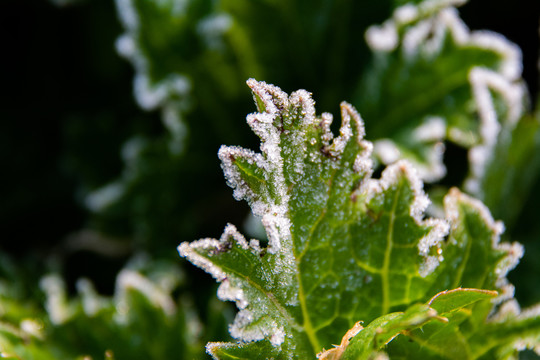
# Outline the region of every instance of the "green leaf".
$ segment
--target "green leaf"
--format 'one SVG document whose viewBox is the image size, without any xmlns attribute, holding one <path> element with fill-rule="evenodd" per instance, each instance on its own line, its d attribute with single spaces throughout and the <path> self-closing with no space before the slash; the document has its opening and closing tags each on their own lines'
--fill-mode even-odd
<svg viewBox="0 0 540 360">
<path fill-rule="evenodd" d="M 533 185 L 540 175 L 540 117 L 534 117 L 530 115 L 524 115 L 517 124 L 508 124 L 501 129 L 492 155 L 486 164 L 485 172 L 480 180 L 479 186 L 481 190 L 478 195 L 497 217 L 502 219 L 507 227 L 513 227 L 517 219 Z"/>
<path fill-rule="evenodd" d="M 436 295 L 426 304 L 419 304 L 409 307 L 405 312 L 399 313 L 392 313 L 378 318 L 371 323 L 350 341 L 343 354 L 343 359 L 369 359 L 381 351 L 383 347 L 400 334 L 408 335 L 411 331 L 422 327 L 429 322 L 436 320 L 437 325 L 443 328 L 452 325 L 446 325 L 450 322 L 446 316 L 478 301 L 492 298 L 496 296 L 497 292 L 474 289 L 465 289 L 459 288 L 453 290 L 440 292 Z"/>
<path fill-rule="evenodd" d="M 516 266 L 523 254 L 523 247 L 518 243 L 500 243 L 500 236 L 505 228 L 502 223 L 494 220 L 486 206 L 479 201 L 468 196 L 453 187 L 444 200 L 446 217 L 451 225 L 451 230 L 448 238 L 441 248 L 441 252 L 445 259 L 432 275 L 435 286 L 433 292 L 438 291 L 442 288 L 450 289 L 460 287 L 497 290 L 500 294 L 498 299 L 502 301 L 511 298 L 514 290 L 512 285 L 506 280 L 506 274 Z"/>
<path fill-rule="evenodd" d="M 381 349 L 385 345 L 402 332 L 411 330 L 424 324 L 437 316 L 437 312 L 424 304 L 418 304 L 411 307 L 402 313 L 393 313 L 382 316 L 373 321 L 355 337 L 351 340 L 343 355 L 343 360 L 352 359 L 369 359 Z"/>
<path fill-rule="evenodd" d="M 455 312 L 447 316 L 449 320 L 446 324 L 441 322 L 433 321 L 427 323 L 420 329 L 414 329 L 406 334 L 408 338 L 398 337 L 387 348 L 390 358 L 415 357 L 429 359 L 502 359 L 517 358 L 519 352 L 527 348 L 538 350 L 540 326 L 540 319 L 537 308 L 525 311 L 518 315 L 515 306 L 515 302 L 511 302 L 503 307 L 498 315 L 491 317 L 487 322 L 476 322 L 474 315 L 477 306 Z M 482 302 L 477 305 L 482 307 Z"/>
<path fill-rule="evenodd" d="M 364 133 L 362 120 L 350 105 L 343 103 L 340 136 L 334 139 L 330 131 L 331 116 L 327 113 L 317 118 L 310 95 L 304 91 L 295 92 L 290 97 L 274 86 L 249 80 L 249 84 L 261 112 L 249 115 L 248 123 L 262 141 L 260 154 L 236 147 L 222 147 L 219 153 L 228 182 L 235 190 L 235 198 L 249 201 L 255 215 L 261 218 L 269 240 L 268 249 L 262 249 L 256 241 L 248 241 L 229 224 L 220 240 L 208 239 L 179 245 L 180 254 L 212 274 L 221 284 L 218 295 L 221 299 L 235 301 L 241 310 L 231 328 L 232 336 L 244 342 L 266 339 L 282 351 L 283 356 L 299 358 L 313 356 L 338 338 L 359 319 L 369 321 L 394 309 L 427 298 L 425 292 L 432 286 L 424 279 L 437 265 L 437 249 L 447 230 L 446 222 L 434 219 L 422 220 L 422 212 L 428 202 L 411 167 L 403 162 L 387 168 L 380 180 L 371 179 L 370 144 L 362 139 Z"/>
<path fill-rule="evenodd" d="M 457 288 L 457 289 L 440 292 L 431 299 L 428 303 L 430 307 L 437 311 L 438 314 L 443 315 L 458 310 L 475 302 L 480 300 L 489 299 L 497 296 L 497 292 L 493 291 L 475 289 L 461 288 Z"/>
<path fill-rule="evenodd" d="M 226 14 L 214 14 L 215 7 L 211 1 L 205 0 L 178 2 L 180 1 L 116 0 L 118 13 L 126 31 L 117 41 L 117 48 L 119 53 L 131 61 L 136 69 L 137 75 L 134 80 L 134 93 L 141 107 L 148 109 L 153 109 L 173 100 L 181 100 L 191 91 L 191 78 L 185 74 L 191 66 L 197 66 L 197 61 L 201 61 L 201 56 L 214 47 L 219 47 L 222 40 L 223 33 L 230 27 L 230 19 Z M 208 29 L 211 22 L 214 22 L 213 32 Z"/>
<path fill-rule="evenodd" d="M 377 180 L 372 178 L 371 144 L 363 139 L 364 129 L 362 119 L 348 103 L 342 103 L 342 124 L 337 138 L 329 131 L 332 118 L 329 114 L 316 115 L 311 95 L 302 89 L 289 96 L 273 85 L 249 80 L 259 112 L 248 115 L 247 122 L 261 140 L 261 153 L 236 147 L 223 146 L 218 152 L 227 181 L 234 190 L 234 198 L 247 200 L 256 216 L 260 218 L 268 239 L 268 247 L 262 248 L 257 240 L 248 240 L 230 223 L 219 240 L 209 238 L 179 245 L 179 254 L 208 272 L 221 283 L 218 292 L 219 299 L 234 301 L 240 310 L 229 331 L 238 344 L 212 343 L 208 348 L 215 358 L 249 357 L 271 345 L 274 358 L 292 359 L 311 358 L 340 338 L 359 321 L 375 322 L 370 332 L 388 323 L 388 332 L 378 338 L 385 344 L 399 332 L 425 323 L 433 328 L 429 339 L 435 350 L 421 350 L 397 343 L 408 352 L 445 353 L 445 335 L 461 341 L 454 353 L 469 354 L 468 348 L 488 342 L 474 343 L 475 335 L 481 333 L 493 310 L 493 303 L 486 301 L 476 301 L 495 296 L 493 291 L 462 289 L 444 291 L 457 287 L 497 290 L 500 294 L 494 303 L 499 304 L 513 297 L 513 288 L 506 279 L 507 272 L 516 265 L 523 251 L 519 244 L 498 243 L 503 224 L 494 221 L 484 204 L 453 189 L 445 199 L 446 220 L 424 219 L 423 212 L 429 202 L 412 166 L 402 161 L 388 167 Z M 452 321 L 443 331 L 427 321 L 438 314 L 427 305 L 417 306 L 412 304 L 429 301 L 433 293 L 442 292 L 429 302 Z M 415 335 L 415 345 L 425 338 Z M 362 336 L 372 339 L 367 330 Z M 460 309 L 471 304 L 474 308 Z"/>
<path fill-rule="evenodd" d="M 101 359 L 168 358 L 175 353 L 179 359 L 202 358 L 204 342 L 200 339 L 208 340 L 196 315 L 192 301 L 186 297 L 177 300 L 171 293 L 176 292 L 182 275 L 175 265 L 165 262 L 146 262 L 138 260 L 119 272 L 114 297 L 99 296 L 88 280 L 82 279 L 77 282 L 78 297 L 68 298 L 65 284 L 58 275 L 50 274 L 42 278 L 41 285 L 46 295 L 45 312 L 30 307 L 27 300 L 21 301 L 22 305 L 0 296 L 0 308 L 8 311 L 7 316 L 0 312 L 0 353 L 27 360 L 56 359 Z M 216 320 L 208 322 L 208 326 L 220 324 Z M 211 330 L 216 334 L 219 329 L 215 327 Z"/>
<path fill-rule="evenodd" d="M 409 4 L 397 8 L 391 18 L 379 26 L 372 26 L 366 33 L 366 39 L 375 56 L 367 69 L 353 101 L 364 117 L 369 134 L 375 141 L 375 154 L 385 165 L 404 157 L 414 163 L 423 179 L 430 182 L 438 180 L 445 175 L 446 170 L 442 161 L 445 139 L 470 149 L 471 173 L 468 183 L 470 191 L 476 191 L 475 183 L 483 174 L 486 162 L 490 157 L 502 122 L 515 122 L 522 115 L 526 92 L 520 82 L 521 68 L 521 53 L 518 47 L 497 34 L 478 31 L 469 31 L 451 5 L 459 5 L 464 1 L 425 1 L 415 5 Z"/>
<path fill-rule="evenodd" d="M 239 345 L 228 343 L 209 343 L 207 346 L 207 352 L 215 358 L 219 359 L 238 360 L 242 359 L 249 360 L 259 358 L 263 356 L 268 359 L 272 358 L 276 359 L 280 359 L 280 351 L 268 341 L 263 340 L 258 342 L 244 343 L 238 346 Z"/>
<path fill-rule="evenodd" d="M 492 322 L 488 323 L 483 330 L 486 337 L 482 340 L 482 333 L 477 333 L 474 344 L 476 344 L 475 350 L 482 353 L 484 358 L 496 357 L 497 358 L 518 358 L 518 352 L 526 348 L 534 350 L 538 356 L 540 353 L 540 307 L 537 305 L 532 308 L 521 311 L 515 301 L 506 304 Z M 485 344 L 486 338 L 490 344 Z"/>
<path fill-rule="evenodd" d="M 439 266 L 431 275 L 434 279 L 435 289 L 463 286 L 469 288 L 497 289 L 499 296 L 492 301 L 475 303 L 471 308 L 444 314 L 449 320 L 448 325 L 436 322 L 432 322 L 408 334 L 412 342 L 406 339 L 398 338 L 388 346 L 388 352 L 391 357 L 415 357 L 429 359 L 459 359 L 506 358 L 497 354 L 510 349 L 515 353 L 527 347 L 534 348 L 540 332 L 540 327 L 533 321 L 537 315 L 533 315 L 531 320 L 531 310 L 521 313 L 513 297 L 514 289 L 506 278 L 506 273 L 516 265 L 523 252 L 522 246 L 516 243 L 500 243 L 499 239 L 503 229 L 502 223 L 494 221 L 488 210 L 481 202 L 452 189 L 445 199 L 446 218 L 452 223 L 449 238 L 441 248 L 444 259 Z M 435 297 L 429 303 L 442 311 L 447 302 L 457 300 L 466 304 L 468 296 L 486 296 L 491 292 L 480 291 L 476 294 L 449 291 L 442 299 Z M 530 325 L 526 330 L 517 326 L 514 335 L 508 332 L 506 337 L 495 334 L 504 332 L 505 327 L 518 323 L 522 315 Z"/>
</svg>

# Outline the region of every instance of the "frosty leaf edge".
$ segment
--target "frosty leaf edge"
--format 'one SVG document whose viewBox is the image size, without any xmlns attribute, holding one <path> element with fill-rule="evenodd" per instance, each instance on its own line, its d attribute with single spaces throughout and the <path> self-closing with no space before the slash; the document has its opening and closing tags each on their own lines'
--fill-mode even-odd
<svg viewBox="0 0 540 360">
<path fill-rule="evenodd" d="M 246 342 L 266 339 L 290 355 L 294 351 L 314 355 L 322 349 L 321 339 L 325 345 L 335 334 L 322 334 L 324 328 L 335 328 L 336 333 L 348 328 L 359 318 L 370 319 L 380 312 L 385 313 L 398 304 L 408 304 L 424 294 L 400 294 L 396 283 L 390 284 L 398 265 L 392 263 L 394 234 L 383 226 L 376 216 L 382 216 L 393 227 L 394 217 L 399 216 L 400 226 L 411 226 L 413 233 L 409 234 L 412 278 L 419 282 L 437 267 L 440 255 L 437 250 L 448 231 L 448 224 L 442 219 L 423 219 L 423 213 L 429 202 L 422 189 L 422 183 L 408 162 L 401 161 L 388 167 L 379 179 L 372 179 L 371 144 L 363 139 L 364 133 L 363 123 L 357 112 L 347 103 L 342 103 L 342 123 L 339 136 L 335 138 L 330 131 L 331 115 L 315 116 L 314 104 L 309 93 L 300 90 L 288 96 L 277 87 L 250 79 L 249 84 L 260 112 L 247 116 L 247 122 L 261 139 L 261 154 L 237 147 L 222 147 L 219 152 L 225 174 L 237 200 L 246 199 L 257 216 L 261 217 L 269 239 L 269 246 L 263 250 L 256 240 L 247 241 L 231 224 L 227 226 L 220 240 L 204 239 L 191 243 L 182 243 L 178 248 L 180 255 L 208 272 L 221 283 L 218 292 L 219 299 L 235 301 L 240 310 L 230 330 L 234 338 Z M 362 260 L 349 257 L 346 269 L 331 269 L 329 275 L 321 263 L 318 270 L 322 279 L 313 283 L 307 267 L 312 266 L 318 246 L 329 246 L 324 234 L 318 234 L 317 226 L 331 226 L 346 232 L 350 224 L 339 225 L 345 219 L 358 217 L 372 221 L 389 233 L 379 241 L 387 242 L 386 256 L 371 264 L 369 258 Z M 353 302 L 358 304 L 353 288 L 374 287 L 381 298 L 380 304 L 363 315 L 356 313 L 364 311 L 355 304 L 352 311 L 338 308 L 338 298 L 349 291 L 339 285 L 345 275 L 332 275 L 344 271 L 351 275 L 348 281 L 356 282 L 351 272 L 366 272 L 358 277 L 369 283 L 355 283 L 347 296 L 353 296 Z M 328 312 L 321 317 L 310 312 L 317 297 L 311 293 L 331 286 Z M 299 218 L 310 216 L 309 212 L 316 212 L 311 232 L 303 230 Z M 382 206 L 378 215 L 367 206 Z M 338 252 L 347 248 L 334 245 Z M 371 231 L 361 226 L 357 231 Z M 370 285 L 372 275 L 378 280 Z M 384 204 L 385 198 L 395 205 Z M 301 204 L 311 200 L 311 205 Z M 216 343 L 209 350 L 219 347 Z M 262 314 L 258 307 L 266 309 Z M 403 202 L 398 209 L 398 200 Z"/>
<path fill-rule="evenodd" d="M 522 56 L 519 47 L 500 35 L 489 31 L 472 31 L 463 23 L 454 7 L 467 3 L 461 0 L 438 1 L 423 1 L 418 5 L 405 5 L 396 9 L 392 17 L 381 25 L 369 27 L 365 35 L 367 44 L 375 54 L 384 54 L 393 52 L 399 47 L 405 61 L 413 61 L 418 57 L 434 58 L 442 48 L 447 32 L 458 47 L 474 47 L 492 52 L 500 57 L 500 63 L 494 69 L 478 66 L 471 68 L 468 77 L 473 102 L 480 122 L 478 134 L 479 142 L 469 149 L 470 173 L 465 183 L 465 188 L 476 196 L 482 196 L 482 191 L 479 184 L 493 153 L 497 138 L 503 127 L 511 130 L 524 113 L 526 101 L 526 90 L 520 78 L 522 70 L 521 60 Z M 445 119 L 438 116 L 427 116 L 423 124 L 411 133 L 414 139 L 420 144 L 434 144 L 428 153 L 427 164 L 415 163 L 424 181 L 433 182 L 443 177 L 447 173 L 442 160 L 444 149 L 441 142 L 447 138 L 457 143 L 468 143 L 468 135 L 458 127 L 447 125 Z M 408 150 L 392 139 L 375 140 L 375 153 L 384 164 L 390 164 L 403 156 Z M 500 114 L 496 110 L 494 94 L 500 97 L 507 109 L 506 114 Z"/>
</svg>

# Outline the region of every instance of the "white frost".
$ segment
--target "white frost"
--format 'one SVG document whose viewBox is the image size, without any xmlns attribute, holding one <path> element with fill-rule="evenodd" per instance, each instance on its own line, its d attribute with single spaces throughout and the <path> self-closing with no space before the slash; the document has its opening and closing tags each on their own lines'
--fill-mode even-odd
<svg viewBox="0 0 540 360">
<path fill-rule="evenodd" d="M 481 125 L 480 130 L 480 143 L 469 150 L 469 159 L 471 166 L 470 170 L 471 174 L 466 180 L 465 187 L 468 191 L 478 196 L 482 196 L 480 182 L 484 175 L 487 164 L 492 160 L 493 153 L 502 125 L 508 132 L 514 128 L 523 112 L 524 87 L 519 83 L 515 83 L 499 74 L 488 69 L 478 67 L 470 71 L 469 78 L 473 89 L 473 93 L 477 106 Z M 501 119 L 496 112 L 493 97 L 491 91 L 497 92 L 505 100 L 508 110 L 506 117 Z"/>
<path fill-rule="evenodd" d="M 262 103 L 261 112 L 248 115 L 247 122 L 253 130 L 261 139 L 261 154 L 237 147 L 222 147 L 219 152 L 219 156 L 222 161 L 222 166 L 228 183 L 234 190 L 235 199 L 246 199 L 250 204 L 255 215 L 259 216 L 266 230 L 269 242 L 268 251 L 272 253 L 279 252 L 283 247 L 282 241 L 290 241 L 290 222 L 287 216 L 289 196 L 283 170 L 283 165 L 280 131 L 274 124 L 280 116 L 280 111 L 286 111 L 291 103 L 302 109 L 304 121 L 308 122 L 314 122 L 314 105 L 308 92 L 301 90 L 293 93 L 290 98 L 285 93 L 275 86 L 249 79 L 247 83 L 253 92 L 256 104 Z M 259 168 L 264 169 L 265 180 L 273 185 L 277 196 L 273 199 L 267 196 L 256 194 L 245 183 L 233 162 L 234 157 L 241 157 L 249 162 L 256 164 Z M 296 168 L 297 173 L 302 173 L 302 165 L 298 162 Z"/>
<path fill-rule="evenodd" d="M 498 34 L 487 31 L 470 31 L 460 18 L 454 6 L 460 5 L 466 1 L 444 1 L 432 0 L 416 5 L 407 4 L 396 9 L 392 17 L 380 26 L 371 26 L 366 33 L 366 39 L 373 52 L 391 52 L 401 46 L 404 56 L 409 59 L 420 54 L 429 58 L 437 55 L 442 49 L 447 34 L 460 47 L 477 47 L 494 52 L 502 59 L 493 71 L 478 67 L 471 70 L 469 79 L 480 120 L 480 143 L 470 150 L 471 173 L 465 184 L 467 190 L 480 197 L 480 182 L 484 174 L 486 165 L 490 162 L 501 126 L 510 131 L 523 113 L 524 86 L 517 81 L 522 73 L 521 51 L 519 47 Z M 427 181 L 434 181 L 445 175 L 445 171 L 441 153 L 430 157 L 428 167 L 419 168 L 423 179 Z M 383 139 L 383 143 L 375 144 L 375 153 L 379 155 L 382 161 L 387 164 L 394 162 L 399 158 L 399 148 Z M 505 101 L 508 111 L 505 118 L 500 118 L 495 109 L 491 92 L 497 92 Z M 471 147 L 471 138 L 457 129 L 452 127 L 449 131 L 450 138 Z M 424 134 L 423 126 L 412 135 L 425 139 L 431 135 Z M 442 133 L 440 122 L 432 129 L 434 137 Z"/>
<path fill-rule="evenodd" d="M 383 172 L 380 180 L 372 180 L 366 183 L 362 190 L 368 196 L 367 201 L 371 198 L 391 188 L 397 184 L 403 176 L 405 177 L 410 185 L 413 195 L 413 201 L 410 207 L 410 215 L 419 226 L 427 227 L 431 228 L 427 235 L 420 239 L 418 246 L 419 254 L 425 259 L 420 268 L 420 275 L 424 277 L 430 274 L 438 265 L 442 258 L 441 256 L 433 256 L 429 255 L 432 248 L 440 249 L 441 243 L 449 230 L 449 226 L 447 222 L 441 219 L 423 219 L 425 211 L 430 203 L 429 199 L 423 191 L 423 185 L 414 167 L 408 162 L 404 160 L 400 160 L 386 168 Z"/>
<path fill-rule="evenodd" d="M 116 202 L 124 195 L 125 191 L 125 186 L 120 182 L 112 182 L 90 193 L 85 199 L 85 205 L 90 211 L 94 212 L 98 212 L 103 210 L 110 206 Z"/>
<path fill-rule="evenodd" d="M 82 304 L 85 314 L 91 317 L 95 316 L 100 310 L 104 308 L 106 304 L 104 300 L 99 296 L 90 280 L 83 278 L 76 281 L 76 287 L 81 299 Z"/>
<path fill-rule="evenodd" d="M 395 50 L 398 46 L 400 40 L 399 36 L 400 30 L 404 27 L 411 25 L 418 21 L 446 8 L 464 3 L 464 0 L 449 0 L 445 1 L 435 0 L 433 1 L 425 1 L 419 5 L 407 4 L 396 9 L 392 17 L 379 26 L 375 25 L 368 28 L 365 35 L 366 41 L 372 50 L 378 52 L 389 52 Z M 409 37 L 405 44 L 405 52 L 411 54 L 415 52 L 412 46 L 421 44 L 427 37 L 430 32 L 427 25 L 421 25 L 409 35 L 405 34 Z"/>
<path fill-rule="evenodd" d="M 213 49 L 221 49 L 223 45 L 222 37 L 225 32 L 229 30 L 232 25 L 233 21 L 229 15 L 224 13 L 218 14 L 213 14 L 201 20 L 198 24 L 196 29 L 199 36 L 203 38 L 208 48 Z"/>
<path fill-rule="evenodd" d="M 150 303 L 157 307 L 162 309 L 167 316 L 171 316 L 175 314 L 176 310 L 176 305 L 170 294 L 165 291 L 159 286 L 141 274 L 135 271 L 127 269 L 123 269 L 119 274 L 116 282 L 115 297 L 118 309 L 126 309 L 127 305 L 127 292 L 131 289 L 135 289 L 147 298 Z M 120 322 L 125 321 L 124 316 L 126 313 L 119 311 L 116 320 Z"/>
<path fill-rule="evenodd" d="M 270 338 L 270 341 L 273 346 L 276 347 L 280 346 L 284 341 L 285 339 L 285 332 L 283 328 L 284 327 L 280 327 L 274 330 Z"/>
<path fill-rule="evenodd" d="M 478 213 L 485 224 L 489 227 L 492 232 L 491 242 L 494 250 L 506 253 L 506 256 L 497 265 L 495 269 L 495 273 L 498 277 L 496 281 L 496 285 L 501 291 L 498 297 L 494 299 L 494 303 L 500 303 L 514 297 L 514 289 L 513 285 L 509 283 L 506 277 L 507 273 L 515 267 L 519 262 L 524 253 L 523 246 L 518 243 L 500 243 L 500 237 L 504 230 L 503 222 L 494 220 L 488 208 L 480 201 L 462 193 L 457 188 L 452 188 L 444 200 L 446 219 L 452 224 L 457 224 L 459 219 L 459 203 L 464 203 L 474 208 Z"/>
<path fill-rule="evenodd" d="M 191 243 L 185 242 L 181 244 L 177 248 L 180 256 L 186 258 L 196 266 L 202 269 L 214 277 L 218 281 L 223 281 L 227 276 L 225 272 L 196 251 L 200 249 L 202 250 L 217 249 L 220 245 L 219 241 L 210 238 L 206 238 Z"/>
<path fill-rule="evenodd" d="M 233 337 L 246 342 L 260 340 L 267 337 L 275 346 L 279 346 L 284 340 L 284 329 L 272 321 L 268 324 L 250 326 L 255 319 L 251 307 L 257 307 L 257 311 L 264 311 L 260 302 L 250 303 L 246 294 L 242 288 L 243 281 L 232 274 L 227 274 L 219 266 L 215 265 L 208 259 L 198 253 L 199 250 L 203 250 L 211 257 L 213 253 L 218 253 L 222 251 L 229 251 L 233 243 L 245 250 L 249 250 L 258 255 L 261 250 L 257 240 L 252 240 L 248 243 L 244 237 L 240 234 L 234 226 L 229 224 L 225 229 L 219 241 L 212 239 L 204 239 L 191 243 L 182 243 L 178 248 L 180 255 L 187 258 L 193 263 L 209 273 L 221 283 L 218 289 L 218 298 L 224 301 L 231 301 L 235 302 L 240 311 L 237 314 L 233 323 L 230 327 L 230 332 Z M 282 268 L 277 260 L 276 267 Z"/>
<path fill-rule="evenodd" d="M 413 131 L 412 135 L 417 141 L 422 142 L 426 142 L 443 140 L 446 136 L 446 124 L 445 120 L 441 117 L 435 116 L 425 118 L 422 124 Z"/>
<path fill-rule="evenodd" d="M 321 138 L 323 145 L 328 146 L 329 146 L 333 138 L 333 134 L 330 128 L 330 126 L 333 122 L 333 118 L 332 114 L 326 112 L 321 114 L 321 119 L 320 126 L 322 129 L 322 133 Z"/>
<path fill-rule="evenodd" d="M 123 56 L 131 62 L 135 68 L 136 72 L 134 79 L 134 94 L 137 101 L 142 108 L 148 110 L 152 110 L 165 104 L 171 94 L 175 94 L 183 98 L 188 94 L 191 88 L 191 83 L 185 76 L 178 74 L 171 75 L 164 80 L 156 84 L 151 84 L 149 73 L 149 65 L 146 57 L 138 46 L 137 42 L 140 25 L 140 19 L 137 13 L 133 0 L 116 0 L 119 17 L 127 31 L 116 40 L 116 48 L 119 54 Z"/>
<path fill-rule="evenodd" d="M 217 295 L 220 300 L 227 301 L 231 301 L 235 302 L 240 310 L 242 310 L 246 308 L 248 304 L 244 292 L 240 288 L 232 286 L 230 281 L 228 279 L 224 279 L 220 285 L 218 289 Z"/>
<path fill-rule="evenodd" d="M 267 203 L 270 201 L 268 193 L 260 194 L 255 194 L 243 179 L 237 167 L 234 163 L 238 158 L 242 159 L 251 165 L 254 165 L 261 169 L 268 169 L 268 165 L 263 156 L 250 150 L 235 146 L 228 146 L 222 145 L 218 152 L 218 156 L 222 163 L 222 167 L 227 183 L 233 190 L 233 195 L 236 200 L 246 200 L 252 206 L 252 210 L 255 215 L 261 217 L 268 211 Z"/>
<path fill-rule="evenodd" d="M 421 239 L 418 244 L 419 253 L 425 258 L 425 262 L 421 266 L 419 272 L 421 276 L 425 277 L 434 271 L 443 259 L 442 252 L 440 246 L 441 242 L 449 232 L 449 224 L 438 219 L 429 219 L 423 222 L 423 225 L 432 227 L 429 233 Z M 433 247 L 437 248 L 437 255 L 429 255 L 430 251 Z"/>
<path fill-rule="evenodd" d="M 66 293 L 65 284 L 59 275 L 55 274 L 49 274 L 40 279 L 40 288 L 46 293 L 46 298 L 45 307 L 52 323 L 56 325 L 62 324 L 71 318 L 74 313 L 74 309 L 68 302 Z"/>
<path fill-rule="evenodd" d="M 239 309 L 244 309 L 249 305 L 242 289 L 233 284 L 237 282 L 228 277 L 227 273 L 204 256 L 199 254 L 199 250 L 219 253 L 221 251 L 227 251 L 233 246 L 233 242 L 238 245 L 244 250 L 251 249 L 256 252 L 260 251 L 258 243 L 254 242 L 248 243 L 242 234 L 238 231 L 234 225 L 228 224 L 225 229 L 219 241 L 214 239 L 203 239 L 190 243 L 185 242 L 179 245 L 178 249 L 180 256 L 185 257 L 195 265 L 212 275 L 217 281 L 221 283 L 218 289 L 218 298 L 225 301 L 229 300 L 236 302 Z"/>
<path fill-rule="evenodd" d="M 277 325 L 277 323 L 268 319 L 261 320 L 267 323 L 262 326 L 249 326 L 253 321 L 253 314 L 248 310 L 243 309 L 238 313 L 233 324 L 229 328 L 232 337 L 247 342 L 258 341 L 268 337 L 271 343 L 275 347 L 281 346 L 285 339 L 285 332 L 283 327 Z"/>
<path fill-rule="evenodd" d="M 372 26 L 368 28 L 365 35 L 365 39 L 371 49 L 375 51 L 386 52 L 394 51 L 398 44 L 399 40 L 397 30 L 394 24 L 391 20 L 387 20 L 382 26 Z"/>
<path fill-rule="evenodd" d="M 342 117 L 342 123 L 340 129 L 340 134 L 333 142 L 329 149 L 330 154 L 335 158 L 339 158 L 343 152 L 347 144 L 351 138 L 353 134 L 351 127 L 351 116 L 350 111 L 352 108 L 351 106 L 343 102 L 341 107 Z"/>
<path fill-rule="evenodd" d="M 374 154 L 385 164 L 391 164 L 395 162 L 401 158 L 401 153 L 399 149 L 393 141 L 389 139 L 381 139 L 374 142 Z"/>
<path fill-rule="evenodd" d="M 363 141 L 364 149 L 362 153 L 358 154 L 353 165 L 353 172 L 360 174 L 364 174 L 366 179 L 370 178 L 373 170 L 373 161 L 372 159 L 373 147 L 372 143 L 367 141 Z"/>
</svg>

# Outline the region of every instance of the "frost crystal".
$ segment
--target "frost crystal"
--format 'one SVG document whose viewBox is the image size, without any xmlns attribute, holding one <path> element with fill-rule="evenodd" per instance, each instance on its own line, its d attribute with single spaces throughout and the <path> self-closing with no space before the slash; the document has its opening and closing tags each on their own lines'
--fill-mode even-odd
<svg viewBox="0 0 540 360">
<path fill-rule="evenodd" d="M 195 249 L 207 250 L 221 247 L 220 244 L 216 239 L 202 239 L 197 242 L 191 244 L 185 243 L 179 244 L 178 251 L 180 256 L 188 258 L 193 264 L 199 267 L 210 274 L 218 281 L 224 281 L 227 277 L 226 273 L 216 266 L 208 259 L 200 255 L 198 255 Z"/>
</svg>

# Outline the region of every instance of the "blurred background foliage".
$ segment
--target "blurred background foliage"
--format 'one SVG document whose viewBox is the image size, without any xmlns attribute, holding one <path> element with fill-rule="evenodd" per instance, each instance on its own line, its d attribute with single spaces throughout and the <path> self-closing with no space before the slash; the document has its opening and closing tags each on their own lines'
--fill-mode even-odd
<svg viewBox="0 0 540 360">
<path fill-rule="evenodd" d="M 246 204 L 235 202 L 223 179 L 216 154 L 221 143 L 257 149 L 258 140 L 245 125 L 245 115 L 255 110 L 245 80 L 250 77 L 280 86 L 287 93 L 303 87 L 314 94 L 318 112 L 327 111 L 337 115 L 340 100 L 351 101 L 363 114 L 370 140 L 396 132 L 398 141 L 412 129 L 376 121 L 402 99 L 387 94 L 374 107 L 369 104 L 379 91 L 369 86 L 372 77 L 391 88 L 393 61 L 400 56 L 389 53 L 384 63 L 372 53 L 363 37 L 368 27 L 388 20 L 394 8 L 408 1 L 298 0 L 121 0 L 113 1 L 95 0 L 5 0 L 0 19 L 5 50 L 3 78 L 7 91 L 0 130 L 3 170 L 1 194 L 0 327 L 2 351 L 18 353 L 21 358 L 70 358 L 87 354 L 97 358 L 190 358 L 202 356 L 203 344 L 209 340 L 226 340 L 226 326 L 232 309 L 214 300 L 214 282 L 191 266 L 184 266 L 175 251 L 178 243 L 209 236 L 218 237 L 227 222 L 244 224 L 249 211 Z M 507 221 L 506 238 L 523 243 L 527 251 L 519 267 L 510 274 L 519 301 L 525 306 L 540 301 L 540 224 L 538 219 L 540 146 L 538 101 L 538 62 L 540 2 L 534 1 L 473 0 L 458 9 L 461 17 L 471 29 L 487 29 L 501 33 L 523 50 L 523 76 L 532 100 L 516 127 L 507 130 L 514 135 L 499 138 L 495 162 L 489 164 L 481 195 L 497 218 Z M 444 138 L 446 175 L 425 186 L 436 200 L 439 190 L 461 185 L 469 173 L 466 146 Z M 46 273 L 58 274 L 58 294 L 64 294 L 63 307 L 72 311 L 56 323 L 43 311 L 51 296 L 37 285 Z M 126 271 L 148 280 L 147 284 L 175 304 L 171 314 L 155 303 L 147 291 L 121 281 Z M 130 301 L 130 316 L 119 321 L 120 302 Z M 101 298 L 96 313 L 84 308 L 84 300 Z M 165 281 L 160 277 L 164 268 L 179 279 Z M 148 342 L 148 338 L 161 337 L 160 346 Z M 461 115 L 468 103 L 451 109 Z M 479 117 L 474 110 L 466 111 L 469 120 Z M 128 332 L 140 337 L 123 338 Z M 448 112 L 430 109 L 445 116 Z M 23 323 L 28 318 L 38 324 Z M 478 63 L 463 65 L 465 70 Z"/>
</svg>

